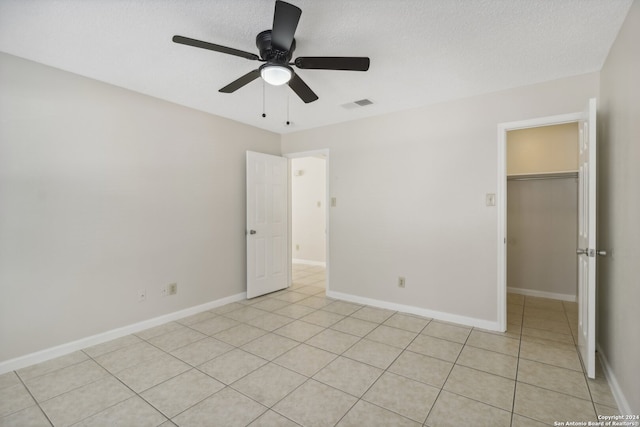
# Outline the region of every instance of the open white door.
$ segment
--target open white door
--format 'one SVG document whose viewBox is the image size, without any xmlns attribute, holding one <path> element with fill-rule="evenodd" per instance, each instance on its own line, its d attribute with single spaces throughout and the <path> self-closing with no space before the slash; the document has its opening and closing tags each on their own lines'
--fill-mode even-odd
<svg viewBox="0 0 640 427">
<path fill-rule="evenodd" d="M 246 215 L 247 227 L 247 298 L 251 298 L 282 289 L 288 286 L 288 205 L 288 160 L 282 157 L 247 151 L 246 177 L 247 181 L 247 211 Z"/>
<path fill-rule="evenodd" d="M 578 344 L 581 357 L 590 378 L 595 378 L 595 327 L 596 305 L 596 251 L 596 98 L 591 98 L 579 126 L 579 161 L 578 222 L 579 226 L 578 241 L 578 294 L 579 316 L 579 331 Z"/>
</svg>

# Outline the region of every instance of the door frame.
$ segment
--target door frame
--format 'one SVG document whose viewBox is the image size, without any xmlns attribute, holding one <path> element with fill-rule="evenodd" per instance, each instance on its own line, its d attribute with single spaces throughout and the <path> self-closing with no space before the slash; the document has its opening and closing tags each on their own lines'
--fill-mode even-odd
<svg viewBox="0 0 640 427">
<path fill-rule="evenodd" d="M 497 288 L 497 321 L 499 330 L 504 332 L 507 328 L 507 258 L 506 242 L 507 228 L 507 146 L 507 131 L 579 122 L 585 115 L 581 112 L 567 114 L 543 117 L 518 121 L 501 123 L 498 124 L 498 162 L 497 191 L 496 198 L 498 210 L 497 251 L 498 255 Z"/>
<path fill-rule="evenodd" d="M 288 216 L 289 228 L 288 232 L 289 236 L 288 243 L 288 268 L 291 273 L 292 265 L 292 244 L 291 240 L 292 232 L 292 192 L 291 169 L 291 160 L 295 158 L 313 157 L 320 155 L 324 156 L 325 162 L 325 185 L 326 183 L 324 204 L 325 210 L 325 228 L 326 232 L 325 239 L 325 293 L 328 293 L 330 289 L 330 230 L 330 172 L 330 149 L 322 149 L 298 152 L 285 153 L 282 156 L 288 159 L 288 173 L 289 181 L 288 192 Z M 289 274 L 289 281 L 288 286 L 290 287 L 292 283 L 292 274 Z"/>
</svg>

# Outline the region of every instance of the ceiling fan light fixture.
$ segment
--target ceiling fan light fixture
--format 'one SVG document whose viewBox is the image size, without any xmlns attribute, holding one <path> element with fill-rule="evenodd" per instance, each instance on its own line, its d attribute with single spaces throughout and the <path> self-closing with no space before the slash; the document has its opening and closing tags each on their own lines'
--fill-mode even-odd
<svg viewBox="0 0 640 427">
<path fill-rule="evenodd" d="M 293 76 L 293 72 L 292 68 L 287 65 L 273 64 L 265 64 L 260 67 L 260 74 L 264 81 L 270 84 L 275 86 L 279 86 L 289 82 Z"/>
</svg>

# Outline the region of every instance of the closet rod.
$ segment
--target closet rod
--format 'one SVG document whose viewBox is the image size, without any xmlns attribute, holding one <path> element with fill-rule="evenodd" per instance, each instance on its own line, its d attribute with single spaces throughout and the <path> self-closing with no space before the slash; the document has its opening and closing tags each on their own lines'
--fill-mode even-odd
<svg viewBox="0 0 640 427">
<path fill-rule="evenodd" d="M 517 175 L 507 176 L 507 181 L 523 181 L 538 180 L 557 179 L 578 178 L 578 172 L 567 172 L 563 173 L 536 174 Z"/>
</svg>

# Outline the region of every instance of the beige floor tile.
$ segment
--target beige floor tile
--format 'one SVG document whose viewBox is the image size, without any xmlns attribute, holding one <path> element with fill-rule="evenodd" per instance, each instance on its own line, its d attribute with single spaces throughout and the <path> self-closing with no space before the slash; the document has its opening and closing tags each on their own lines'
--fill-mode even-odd
<svg viewBox="0 0 640 427">
<path fill-rule="evenodd" d="M 239 325 L 239 322 L 229 318 L 221 316 L 218 316 L 213 318 L 209 319 L 189 325 L 190 328 L 207 335 L 211 336 L 223 331 Z"/>
<path fill-rule="evenodd" d="M 196 314 L 179 319 L 177 322 L 183 325 L 187 326 L 207 320 L 214 318 L 218 315 L 210 311 L 205 311 Z"/>
<path fill-rule="evenodd" d="M 331 352 L 337 354 L 342 354 L 360 340 L 360 338 L 352 335 L 329 329 L 326 329 L 305 342 L 305 343 Z"/>
<path fill-rule="evenodd" d="M 408 347 L 407 349 L 417 353 L 445 360 L 451 362 L 455 362 L 459 354 L 463 347 L 461 344 L 454 342 L 422 334 L 420 334 Z"/>
<path fill-rule="evenodd" d="M 274 363 L 309 377 L 314 375 L 337 357 L 335 354 L 306 344 L 301 344 L 275 359 Z"/>
<path fill-rule="evenodd" d="M 443 389 L 511 412 L 514 393 L 515 382 L 516 381 L 470 368 L 459 365 L 455 365 L 446 381 Z"/>
<path fill-rule="evenodd" d="M 231 387 L 268 407 L 272 406 L 283 398 L 308 379 L 304 376 L 277 365 L 272 362 L 259 368 L 231 385 Z"/>
<path fill-rule="evenodd" d="M 404 351 L 389 368 L 389 371 L 409 378 L 417 380 L 436 387 L 442 387 L 454 364 L 445 361 L 409 351 Z"/>
<path fill-rule="evenodd" d="M 135 334 L 139 337 L 145 340 L 148 340 L 154 337 L 185 328 L 186 327 L 176 322 L 169 322 L 139 332 Z"/>
<path fill-rule="evenodd" d="M 4 417 L 0 416 L 0 427 L 50 427 L 51 425 L 39 407 L 34 405 L 16 412 L 14 412 Z"/>
<path fill-rule="evenodd" d="M 520 357 L 524 359 L 532 360 L 544 363 L 577 371 L 582 373 L 582 367 L 576 349 L 568 346 L 550 344 L 546 345 L 541 343 L 522 340 L 521 345 L 521 352 Z"/>
<path fill-rule="evenodd" d="M 248 427 L 299 427 L 299 425 L 277 413 L 271 410 L 269 410 L 262 415 L 250 424 L 249 423 Z"/>
<path fill-rule="evenodd" d="M 171 418 L 215 393 L 225 387 L 224 384 L 197 370 L 192 369 L 141 393 L 142 397 L 169 418 Z"/>
<path fill-rule="evenodd" d="M 323 331 L 325 328 L 320 326 L 298 320 L 296 320 L 274 331 L 274 333 L 300 342 L 303 342 Z"/>
<path fill-rule="evenodd" d="M 267 333 L 265 330 L 244 324 L 239 324 L 239 325 L 218 333 L 212 337 L 237 347 L 241 346 Z"/>
<path fill-rule="evenodd" d="M 356 402 L 356 398 L 338 390 L 313 380 L 309 380 L 274 406 L 272 409 L 295 422 L 304 426 L 331 426 L 336 424 Z"/>
<path fill-rule="evenodd" d="M 418 334 L 416 332 L 412 332 L 397 328 L 381 325 L 366 335 L 367 339 L 404 349 L 415 339 Z"/>
<path fill-rule="evenodd" d="M 319 371 L 313 378 L 323 383 L 339 389 L 357 397 L 361 397 L 383 372 L 383 370 L 366 364 L 343 357 L 339 357 Z"/>
<path fill-rule="evenodd" d="M 456 364 L 472 368 L 511 379 L 515 379 L 518 365 L 518 358 L 500 353 L 495 352 L 474 347 L 467 345 L 463 349 L 459 357 L 456 362 Z"/>
<path fill-rule="evenodd" d="M 290 303 L 295 303 L 303 300 L 309 297 L 309 295 L 307 294 L 302 293 L 294 291 L 290 291 L 285 293 L 277 295 L 273 297 L 274 299 Z"/>
<path fill-rule="evenodd" d="M 320 287 L 321 286 L 304 285 L 294 290 L 297 291 L 295 292 L 302 293 L 308 295 L 317 295 L 322 293 L 325 292 L 324 286 Z"/>
<path fill-rule="evenodd" d="M 275 311 L 274 313 L 277 314 L 295 319 L 298 319 L 311 313 L 315 311 L 315 309 L 310 307 L 305 306 L 298 304 L 292 304 Z"/>
<path fill-rule="evenodd" d="M 524 303 L 524 299 L 525 299 L 524 295 L 517 294 L 513 293 L 508 293 L 507 296 L 507 302 L 509 306 L 516 305 L 521 305 L 521 307 Z"/>
<path fill-rule="evenodd" d="M 163 354 L 162 356 L 124 370 L 115 375 L 129 387 L 137 393 L 139 393 L 178 375 L 190 369 L 191 366 L 168 354 Z"/>
<path fill-rule="evenodd" d="M 154 337 L 148 340 L 149 343 L 167 352 L 175 350 L 179 348 L 203 339 L 208 336 L 189 328 L 179 330 L 175 331 L 169 333 Z"/>
<path fill-rule="evenodd" d="M 41 402 L 74 389 L 95 381 L 100 378 L 108 375 L 108 372 L 91 359 L 83 362 L 60 369 L 41 376 L 25 380 L 25 384 L 35 399 Z"/>
<path fill-rule="evenodd" d="M 387 319 L 384 323 L 385 325 L 406 330 L 412 332 L 418 333 L 422 331 L 427 324 L 431 321 L 431 319 L 405 314 L 400 313 L 396 313 Z"/>
<path fill-rule="evenodd" d="M 550 425 L 537 421 L 517 414 L 513 414 L 512 422 L 511 427 L 545 427 Z"/>
<path fill-rule="evenodd" d="M 68 426 L 104 410 L 133 396 L 133 392 L 115 378 L 109 376 L 69 392 L 51 399 L 41 404 L 41 408 L 56 427 L 61 426 Z"/>
<path fill-rule="evenodd" d="M 243 308 L 245 305 L 239 303 L 239 302 L 236 302 L 228 304 L 218 307 L 208 311 L 220 315 L 232 312 L 233 311 Z"/>
<path fill-rule="evenodd" d="M 228 427 L 243 427 L 255 420 L 268 409 L 264 406 L 228 387 L 208 398 L 174 418 L 174 421 L 181 427 L 198 427 L 212 425 L 212 420 L 215 420 L 216 425 Z"/>
<path fill-rule="evenodd" d="M 598 416 L 603 416 L 622 415 L 621 411 L 616 407 L 606 406 L 608 405 L 603 405 L 598 403 L 594 403 L 595 408 Z"/>
<path fill-rule="evenodd" d="M 16 371 L 19 376 L 24 380 L 42 375 L 85 361 L 89 359 L 87 355 L 81 351 L 78 351 L 34 365 Z"/>
<path fill-rule="evenodd" d="M 228 313 L 225 313 L 224 316 L 240 322 L 245 322 L 260 316 L 264 315 L 267 311 L 257 309 L 252 306 L 246 306 Z"/>
<path fill-rule="evenodd" d="M 395 311 L 373 307 L 365 306 L 360 309 L 352 314 L 351 317 L 376 323 L 382 323 L 385 321 L 395 313 Z"/>
<path fill-rule="evenodd" d="M 102 355 L 95 358 L 96 361 L 103 367 L 112 373 L 117 373 L 123 370 L 155 358 L 159 357 L 164 354 L 162 351 L 146 342 L 140 342 Z"/>
<path fill-rule="evenodd" d="M 252 305 L 252 307 L 267 311 L 269 312 L 277 310 L 286 306 L 291 303 L 280 299 L 270 298 L 266 299 L 258 302 Z"/>
<path fill-rule="evenodd" d="M 320 309 L 334 302 L 334 300 L 325 297 L 321 295 L 315 294 L 317 295 L 312 296 L 297 303 L 297 304 L 315 309 Z"/>
<path fill-rule="evenodd" d="M 142 339 L 134 335 L 127 335 L 122 337 L 109 341 L 87 348 L 83 349 L 83 352 L 92 357 L 95 358 L 102 355 L 119 349 L 125 347 L 142 342 Z"/>
<path fill-rule="evenodd" d="M 363 397 L 364 400 L 390 410 L 420 423 L 424 422 L 441 389 L 388 372 L 382 375 Z"/>
<path fill-rule="evenodd" d="M 11 371 L 0 375 L 0 390 L 4 388 L 10 387 L 18 384 L 22 384 L 19 378 L 15 372 Z"/>
<path fill-rule="evenodd" d="M 267 363 L 267 360 L 261 358 L 240 349 L 235 349 L 205 363 L 197 367 L 202 371 L 220 381 L 226 384 L 231 384 L 251 372 Z"/>
<path fill-rule="evenodd" d="M 597 371 L 596 374 L 596 379 L 591 379 L 587 378 L 588 387 L 591 393 L 591 397 L 594 402 L 613 407 L 617 407 L 617 404 L 606 379 L 603 374 Z"/>
<path fill-rule="evenodd" d="M 511 413 L 483 403 L 450 393 L 446 391 L 442 391 L 438 397 L 426 421 L 425 426 L 432 427 L 484 426 L 489 427 L 509 427 L 511 420 Z"/>
<path fill-rule="evenodd" d="M 26 408 L 35 405 L 36 403 L 22 383 L 0 389 L 0 417 L 8 415 Z"/>
<path fill-rule="evenodd" d="M 546 339 L 548 340 L 555 341 L 568 345 L 575 345 L 573 338 L 571 334 L 564 334 L 538 329 L 523 327 L 522 330 L 522 335 L 527 336 Z"/>
<path fill-rule="evenodd" d="M 242 347 L 242 349 L 255 355 L 267 360 L 272 360 L 299 345 L 299 342 L 289 338 L 271 333 L 269 333 L 250 342 Z"/>
<path fill-rule="evenodd" d="M 138 396 L 135 396 L 119 403 L 86 419 L 73 427 L 122 426 L 151 427 L 155 427 L 167 420 L 162 414 Z"/>
<path fill-rule="evenodd" d="M 433 321 L 426 326 L 422 332 L 423 334 L 464 344 L 471 331 L 471 328 L 456 326 L 450 324 Z"/>
<path fill-rule="evenodd" d="M 571 395 L 586 400 L 592 399 L 583 373 L 525 359 L 520 359 L 518 367 L 518 381 L 543 388 Z"/>
<path fill-rule="evenodd" d="M 537 329 L 563 334 L 571 334 L 571 330 L 567 321 L 565 320 L 560 322 L 551 320 L 525 316 L 523 320 L 523 328 L 530 328 Z"/>
<path fill-rule="evenodd" d="M 546 423 L 551 424 L 568 420 L 575 421 L 596 421 L 596 416 L 592 402 L 541 388 L 518 382 L 516 387 L 516 391 L 514 407 L 514 413 Z"/>
<path fill-rule="evenodd" d="M 543 309 L 526 307 L 523 312 L 525 320 L 526 318 L 534 319 L 542 319 L 566 323 L 567 321 L 567 317 L 564 311 L 547 310 Z"/>
<path fill-rule="evenodd" d="M 507 323 L 513 325 L 520 326 L 524 323 L 523 322 L 522 314 L 518 313 L 517 314 L 509 312 L 507 314 Z"/>
<path fill-rule="evenodd" d="M 371 427 L 420 427 L 421 424 L 390 411 L 362 400 L 360 400 L 354 406 L 342 419 L 337 425 L 337 427 L 360 427 L 364 426 Z"/>
<path fill-rule="evenodd" d="M 345 318 L 346 317 L 335 313 L 319 310 L 312 313 L 301 318 L 300 320 L 320 326 L 325 327 L 329 327 Z"/>
<path fill-rule="evenodd" d="M 232 350 L 234 347 L 228 344 L 213 338 L 206 338 L 180 348 L 171 352 L 173 356 L 193 366 L 197 366 L 220 355 Z"/>
<path fill-rule="evenodd" d="M 536 297 L 531 297 L 527 296 L 525 299 L 525 308 L 536 308 L 540 309 L 560 311 L 564 311 L 564 307 L 562 301 Z"/>
<path fill-rule="evenodd" d="M 500 336 L 475 330 L 470 335 L 467 344 L 471 346 L 501 353 L 513 356 L 518 356 L 520 344 L 519 340 L 507 337 Z"/>
<path fill-rule="evenodd" d="M 379 324 L 351 317 L 347 317 L 342 320 L 331 326 L 331 329 L 337 330 L 341 332 L 347 333 L 361 337 L 363 337 L 366 335 L 378 326 Z"/>
<path fill-rule="evenodd" d="M 328 311 L 346 316 L 349 316 L 362 307 L 362 305 L 341 301 L 336 301 L 322 308 L 322 310 Z"/>
<path fill-rule="evenodd" d="M 354 345 L 348 350 L 343 353 L 344 356 L 385 370 L 398 356 L 402 351 L 401 349 L 372 341 L 366 339 L 362 339 Z"/>
<path fill-rule="evenodd" d="M 295 319 L 277 314 L 269 313 L 266 314 L 258 317 L 246 322 L 248 324 L 265 330 L 271 332 L 291 322 Z"/>
</svg>

